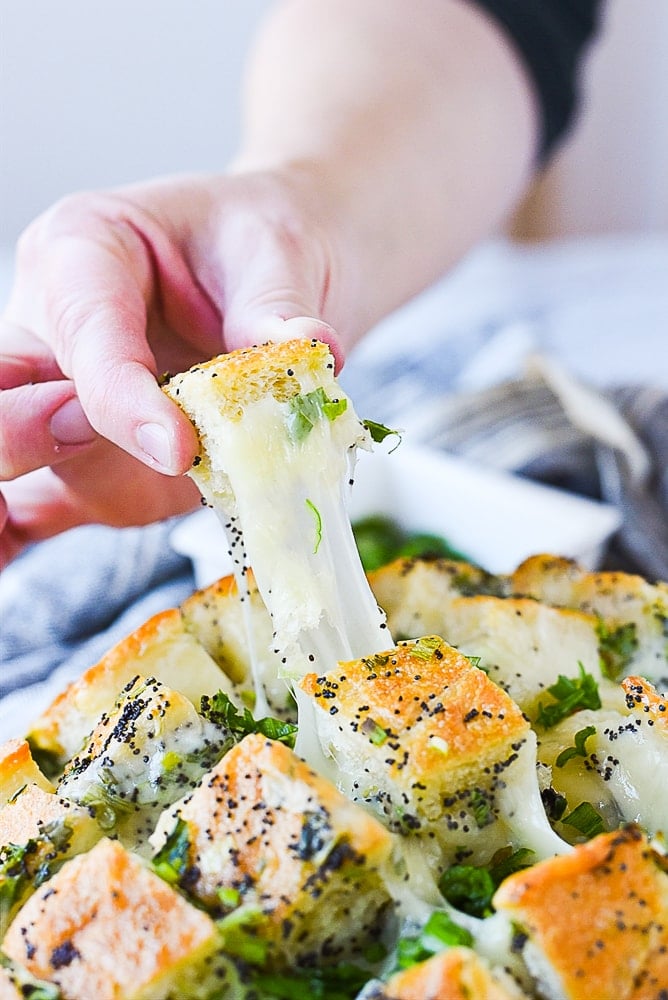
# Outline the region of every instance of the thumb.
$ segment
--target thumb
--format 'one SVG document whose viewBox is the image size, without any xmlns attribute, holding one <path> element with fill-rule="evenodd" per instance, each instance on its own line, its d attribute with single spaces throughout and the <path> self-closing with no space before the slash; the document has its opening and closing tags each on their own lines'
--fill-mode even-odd
<svg viewBox="0 0 668 1000">
<path fill-rule="evenodd" d="M 233 350 L 269 341 L 283 341 L 295 338 L 315 338 L 328 344 L 334 357 L 337 371 L 343 366 L 344 352 L 340 336 L 324 316 L 329 278 L 329 269 L 317 261 L 318 253 L 306 260 L 307 255 L 293 244 L 287 247 L 270 238 L 263 247 L 255 246 L 255 252 L 243 262 L 239 254 L 234 254 L 232 266 L 224 267 L 223 337 L 226 350 Z"/>
</svg>

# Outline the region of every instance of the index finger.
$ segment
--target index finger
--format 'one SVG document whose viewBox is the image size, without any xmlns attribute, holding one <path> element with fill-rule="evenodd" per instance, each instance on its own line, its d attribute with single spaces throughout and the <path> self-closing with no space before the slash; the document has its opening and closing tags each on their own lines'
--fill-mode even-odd
<svg viewBox="0 0 668 1000">
<path fill-rule="evenodd" d="M 83 235 L 61 233 L 43 256 L 40 268 L 43 301 L 38 332 L 52 348 L 61 370 L 74 382 L 78 397 L 91 424 L 98 432 L 156 470 L 175 475 L 186 470 L 197 448 L 194 431 L 179 409 L 158 389 L 156 362 L 147 340 L 147 308 L 154 291 L 149 255 L 141 238 L 129 227 L 107 221 L 89 224 Z"/>
</svg>

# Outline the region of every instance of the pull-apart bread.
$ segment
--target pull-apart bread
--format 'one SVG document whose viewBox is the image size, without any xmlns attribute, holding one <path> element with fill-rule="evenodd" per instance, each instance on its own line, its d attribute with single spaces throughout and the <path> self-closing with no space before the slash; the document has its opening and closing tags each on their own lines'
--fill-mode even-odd
<svg viewBox="0 0 668 1000">
<path fill-rule="evenodd" d="M 364 575 L 346 509 L 356 454 L 388 431 L 357 416 L 336 380 L 330 350 L 318 341 L 296 341 L 235 352 L 171 378 L 164 389 L 194 422 L 202 445 L 191 474 L 224 524 L 236 571 L 150 620 L 83 673 L 34 721 L 25 737 L 0 746 L 0 1000 L 354 1000 L 668 1000 L 668 589 L 623 573 L 590 573 L 570 561 L 541 554 L 501 577 L 461 561 L 407 558 Z"/>
</svg>

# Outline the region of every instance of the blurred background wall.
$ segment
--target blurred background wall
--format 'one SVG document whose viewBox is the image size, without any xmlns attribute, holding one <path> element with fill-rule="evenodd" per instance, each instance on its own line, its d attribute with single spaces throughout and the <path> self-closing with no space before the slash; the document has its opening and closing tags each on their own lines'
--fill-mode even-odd
<svg viewBox="0 0 668 1000">
<path fill-rule="evenodd" d="M 102 187 L 173 171 L 221 168 L 233 153 L 239 128 L 238 99 L 244 56 L 256 24 L 272 0 L 4 0 L 0 0 L 0 258 L 5 263 L 0 278 L 0 298 L 6 285 L 14 241 L 28 221 L 63 194 L 80 189 Z M 584 88 L 586 97 L 576 132 L 522 206 L 513 231 L 524 238 L 636 230 L 668 230 L 668 0 L 610 0 L 603 33 L 588 62 Z"/>
<path fill-rule="evenodd" d="M 589 234 L 668 231 L 668 2 L 664 0 L 608 0 L 602 32 L 587 61 L 582 85 L 583 101 L 577 126 L 543 178 L 538 181 L 517 216 L 516 232 L 531 237 Z"/>
</svg>

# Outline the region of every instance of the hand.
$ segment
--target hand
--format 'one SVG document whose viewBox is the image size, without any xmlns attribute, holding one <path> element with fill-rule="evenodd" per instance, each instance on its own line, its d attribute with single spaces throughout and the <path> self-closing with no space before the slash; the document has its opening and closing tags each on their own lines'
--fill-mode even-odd
<svg viewBox="0 0 668 1000">
<path fill-rule="evenodd" d="M 314 335 L 329 342 L 340 365 L 343 351 L 330 323 L 349 329 L 354 309 L 346 303 L 337 251 L 305 171 L 295 171 L 294 176 L 264 174 L 164 180 L 104 194 L 85 194 L 64 200 L 34 222 L 19 242 L 15 283 L 4 320 L 0 322 L 0 480 L 6 481 L 5 527 L 0 539 L 0 566 L 15 556 L 25 544 L 81 523 L 142 524 L 193 508 L 199 499 L 190 481 L 181 477 L 197 451 L 195 433 L 181 412 L 159 389 L 156 376 L 165 371 L 180 371 L 213 354 L 270 339 Z"/>
</svg>

